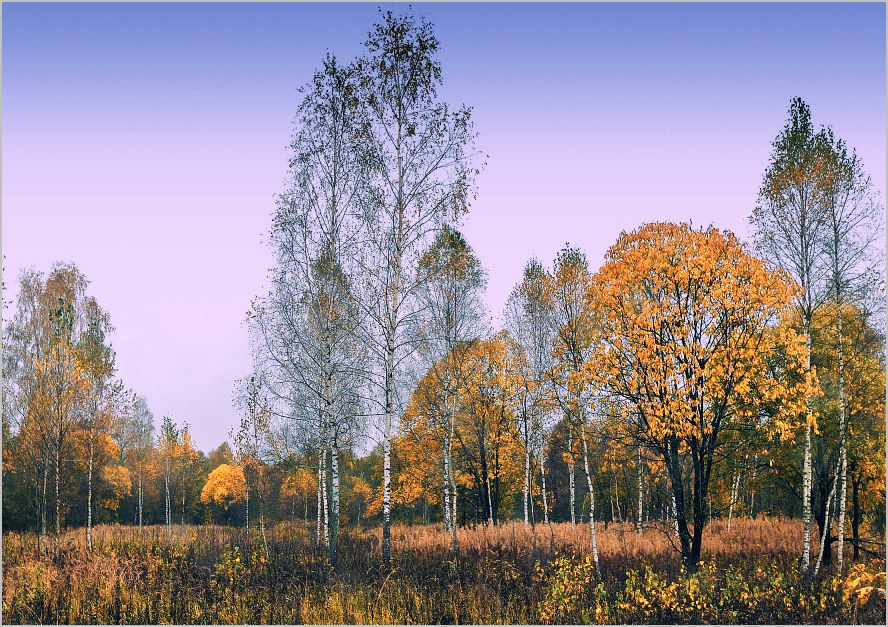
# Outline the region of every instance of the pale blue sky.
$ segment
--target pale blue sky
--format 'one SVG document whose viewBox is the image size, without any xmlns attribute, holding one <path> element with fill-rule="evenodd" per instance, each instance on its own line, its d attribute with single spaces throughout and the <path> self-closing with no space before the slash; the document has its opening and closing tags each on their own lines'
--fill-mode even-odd
<svg viewBox="0 0 888 627">
<path fill-rule="evenodd" d="M 327 49 L 346 59 L 358 53 L 378 10 L 374 4 L 144 4 L 46 5 L 3 4 L 3 247 L 7 285 L 26 265 L 46 269 L 57 259 L 77 262 L 92 281 L 91 289 L 113 316 L 120 375 L 146 398 L 158 418 L 164 413 L 191 423 L 197 444 L 207 450 L 222 441 L 237 418 L 231 404 L 232 381 L 250 367 L 243 318 L 252 296 L 260 292 L 270 259 L 262 244 L 276 192 L 282 191 L 291 121 L 298 103 L 297 87 L 306 81 Z M 688 220 L 733 229 L 743 236 L 773 138 L 783 125 L 790 98 L 800 96 L 810 103 L 816 123 L 827 123 L 858 150 L 880 190 L 885 190 L 885 8 L 883 4 L 695 4 L 415 5 L 437 27 L 448 100 L 473 105 L 480 146 L 490 157 L 464 231 L 490 273 L 489 305 L 496 314 L 532 254 L 548 263 L 567 240 L 585 249 L 595 267 L 620 231 L 653 219 Z"/>
</svg>

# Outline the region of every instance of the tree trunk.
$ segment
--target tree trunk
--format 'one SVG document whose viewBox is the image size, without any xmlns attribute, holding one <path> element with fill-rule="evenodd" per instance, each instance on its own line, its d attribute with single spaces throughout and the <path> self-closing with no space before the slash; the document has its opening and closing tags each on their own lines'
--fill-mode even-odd
<svg viewBox="0 0 888 627">
<path fill-rule="evenodd" d="M 322 504 L 323 458 L 324 453 L 323 448 L 319 448 L 318 457 L 317 495 L 317 516 L 316 539 L 316 543 L 319 548 L 321 544 L 322 510 Z"/>
<path fill-rule="evenodd" d="M 449 534 L 451 527 L 450 485 L 450 462 L 449 455 L 450 441 L 449 436 L 445 436 L 443 454 L 443 504 L 442 508 L 445 534 Z"/>
<path fill-rule="evenodd" d="M 338 454 L 337 448 L 335 444 L 330 446 L 331 469 L 331 510 L 330 512 L 331 524 L 329 552 L 331 564 L 336 564 L 338 553 L 338 541 L 340 509 L 340 484 Z"/>
<path fill-rule="evenodd" d="M 44 465 L 42 492 L 41 523 L 41 531 L 40 533 L 41 537 L 45 538 L 47 529 L 46 519 L 47 503 L 48 479 L 49 471 L 49 460 L 46 458 Z"/>
<path fill-rule="evenodd" d="M 847 423 L 845 397 L 843 334 L 843 319 L 841 309 L 841 299 L 839 296 L 837 307 L 838 374 L 840 425 L 840 462 L 837 523 L 838 527 L 837 550 L 837 566 L 840 573 L 843 569 L 844 545 L 844 524 L 846 513 L 847 489 Z"/>
<path fill-rule="evenodd" d="M 840 463 L 836 466 L 836 471 L 830 492 L 826 503 L 824 524 L 823 524 L 820 544 L 820 548 L 814 572 L 815 578 L 818 574 L 823 560 L 824 554 L 828 551 L 827 547 L 830 540 L 829 532 L 832 506 L 838 483 L 838 475 L 840 468 Z"/>
<path fill-rule="evenodd" d="M 570 510 L 571 524 L 576 526 L 575 487 L 575 473 L 573 459 L 573 443 L 572 430 L 569 425 L 568 432 L 568 454 L 570 461 L 568 462 L 569 480 L 569 494 Z"/>
<path fill-rule="evenodd" d="M 596 570 L 596 574 L 600 575 L 598 550 L 594 515 L 595 513 L 595 498 L 594 487 L 592 482 L 588 459 L 588 449 L 587 440 L 585 432 L 585 423 L 581 427 L 581 435 L 584 453 L 583 457 L 585 473 L 589 492 L 590 502 L 589 518 L 591 547 L 594 565 Z"/>
<path fill-rule="evenodd" d="M 326 449 L 323 449 L 322 466 L 323 473 L 321 487 L 322 500 L 323 518 L 323 533 L 324 541 L 329 552 L 330 548 L 329 511 L 327 484 L 327 472 Z"/>
<path fill-rule="evenodd" d="M 549 513 L 547 497 L 546 481 L 545 468 L 543 446 L 540 451 L 539 462 L 540 460 L 541 487 L 544 512 L 544 523 L 549 526 Z"/>
<path fill-rule="evenodd" d="M 732 488 L 730 494 L 730 499 L 728 512 L 727 531 L 730 532 L 734 505 L 736 501 L 739 490 L 740 475 L 740 471 L 738 470 L 732 483 Z"/>
<path fill-rule="evenodd" d="M 55 460 L 55 490 L 56 506 L 55 511 L 56 515 L 55 522 L 55 534 L 58 539 L 61 527 L 60 520 L 60 452 L 57 446 Z"/>
<path fill-rule="evenodd" d="M 266 533 L 264 521 L 264 506 L 262 494 L 261 489 L 259 491 L 259 508 L 260 530 L 263 543 L 263 548 L 266 561 L 269 559 L 269 552 Z"/>
<path fill-rule="evenodd" d="M 811 458 L 812 440 L 811 428 L 812 412 L 811 401 L 807 401 L 806 416 L 803 473 L 803 488 L 802 492 L 803 508 L 803 542 L 800 566 L 801 572 L 807 573 L 809 569 L 810 557 L 811 523 L 812 525 L 811 506 L 812 480 L 812 462 Z M 810 321 L 807 321 L 805 330 L 807 351 L 805 367 L 806 371 L 811 371 L 811 338 Z"/>
<path fill-rule="evenodd" d="M 94 444 L 92 434 L 90 434 L 90 439 L 88 457 L 88 470 L 87 511 L 86 542 L 88 551 L 92 552 L 92 499 L 94 452 Z"/>
<path fill-rule="evenodd" d="M 524 525 L 525 527 L 529 526 L 529 501 L 530 479 L 530 446 L 528 438 L 528 428 L 526 414 L 523 421 L 524 433 L 524 470 L 523 493 L 523 503 Z"/>
<path fill-rule="evenodd" d="M 392 420 L 394 397 L 394 329 L 390 328 L 389 337 L 386 338 L 385 391 L 384 437 L 383 448 L 383 518 L 382 541 L 382 556 L 384 563 L 389 564 L 391 557 L 391 451 Z M 397 303 L 397 295 L 392 300 Z M 393 291 L 397 294 L 396 286 Z"/>
<path fill-rule="evenodd" d="M 138 525 L 141 530 L 143 523 L 143 498 L 142 475 L 142 463 L 141 458 L 138 463 Z"/>
<path fill-rule="evenodd" d="M 859 487 L 860 483 L 855 477 L 852 481 L 852 518 L 851 522 L 852 526 L 853 548 L 853 560 L 857 561 L 859 557 L 859 526 L 861 522 L 859 500 Z"/>
</svg>

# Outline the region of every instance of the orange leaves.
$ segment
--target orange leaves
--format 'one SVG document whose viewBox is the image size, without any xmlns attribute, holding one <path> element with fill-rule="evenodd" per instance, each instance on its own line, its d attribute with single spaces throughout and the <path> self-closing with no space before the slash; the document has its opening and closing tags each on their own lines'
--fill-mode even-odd
<svg viewBox="0 0 888 627">
<path fill-rule="evenodd" d="M 804 346 L 785 329 L 778 333 L 772 329 L 786 310 L 796 288 L 784 275 L 768 271 L 761 261 L 748 254 L 733 234 L 713 228 L 696 230 L 686 224 L 654 223 L 622 236 L 608 251 L 605 264 L 593 279 L 585 297 L 594 324 L 594 346 L 582 372 L 587 383 L 628 403 L 634 413 L 643 415 L 653 437 L 703 438 L 727 420 L 757 420 L 765 416 L 790 422 L 812 390 L 811 382 L 798 374 L 804 372 Z M 781 360 L 773 359 L 781 351 Z"/>
<path fill-rule="evenodd" d="M 228 464 L 222 464 L 210 473 L 201 493 L 200 501 L 205 504 L 216 504 L 226 509 L 233 504 L 246 502 L 247 497 L 246 484 L 243 471 L 239 466 Z"/>
</svg>

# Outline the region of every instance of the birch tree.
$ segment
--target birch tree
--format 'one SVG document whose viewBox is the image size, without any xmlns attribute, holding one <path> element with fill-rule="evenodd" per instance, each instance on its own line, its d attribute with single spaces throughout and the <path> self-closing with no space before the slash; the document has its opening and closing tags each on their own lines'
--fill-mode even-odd
<svg viewBox="0 0 888 627">
<path fill-rule="evenodd" d="M 81 341 L 81 349 L 90 386 L 85 411 L 83 427 L 87 437 L 87 507 L 86 538 L 87 550 L 92 550 L 93 495 L 95 468 L 96 441 L 101 433 L 108 433 L 111 429 L 111 401 L 114 395 L 122 393 L 122 385 L 112 390 L 107 389 L 115 369 L 114 363 L 115 359 L 114 351 L 106 342 L 106 336 L 112 329 L 109 318 L 94 299 L 88 298 L 85 303 L 85 328 Z"/>
<path fill-rule="evenodd" d="M 269 242 L 275 257 L 270 293 L 255 303 L 249 320 L 254 334 L 257 369 L 263 376 L 278 415 L 289 423 L 298 422 L 297 437 L 318 453 L 318 498 L 326 503 L 328 471 L 330 475 L 330 533 L 325 533 L 331 560 L 335 562 L 339 515 L 340 492 L 339 451 L 357 438 L 357 421 L 363 412 L 360 394 L 365 357 L 357 335 L 361 319 L 352 284 L 350 265 L 355 253 L 357 194 L 367 177 L 366 132 L 358 104 L 358 73 L 353 65 L 341 65 L 334 56 L 328 55 L 310 83 L 302 89 L 305 95 L 297 113 L 290 165 L 290 186 L 278 199 Z M 322 513 L 327 521 L 327 506 L 318 509 L 319 537 Z"/>
<path fill-rule="evenodd" d="M 838 528 L 837 559 L 839 572 L 843 569 L 845 525 L 847 496 L 847 449 L 848 415 L 846 399 L 844 313 L 846 304 L 862 303 L 872 292 L 877 291 L 881 299 L 882 268 L 883 258 L 875 253 L 876 244 L 883 238 L 884 216 L 872 190 L 872 183 L 856 153 L 848 148 L 841 139 L 836 139 L 831 129 L 826 129 L 824 133 L 829 155 L 825 201 L 826 225 L 823 244 L 829 295 L 835 310 L 835 333 L 836 371 L 839 420 L 839 484 L 837 496 L 837 516 Z"/>
<path fill-rule="evenodd" d="M 547 299 L 547 286 L 550 278 L 539 260 L 533 258 L 525 265 L 522 281 L 514 287 L 506 304 L 504 319 L 509 333 L 526 354 L 525 369 L 522 373 L 522 397 L 520 417 L 520 428 L 525 445 L 523 496 L 524 524 L 529 522 L 529 508 L 532 504 L 532 458 L 535 452 L 538 459 L 541 483 L 545 524 L 549 523 L 549 518 L 544 459 L 546 442 L 546 420 L 551 402 L 546 375 L 552 365 L 552 348 L 554 339 L 552 332 L 550 303 Z"/>
<path fill-rule="evenodd" d="M 816 312 L 828 295 L 825 269 L 822 260 L 822 241 L 827 232 L 828 155 L 824 134 L 814 130 L 809 106 L 798 97 L 791 101 L 788 121 L 773 143 L 773 149 L 760 191 L 758 203 L 751 216 L 756 248 L 767 261 L 786 272 L 801 288 L 794 296 L 794 302 L 802 322 L 802 331 L 807 341 L 810 370 L 811 339 L 811 323 Z M 804 526 L 800 567 L 804 572 L 808 571 L 810 560 L 812 505 L 812 433 L 816 420 L 809 403 L 804 426 L 803 478 L 802 497 Z"/>
<path fill-rule="evenodd" d="M 589 359 L 591 352 L 591 321 L 586 301 L 586 296 L 591 283 L 586 256 L 578 248 L 566 247 L 558 253 L 549 289 L 554 339 L 553 365 L 550 369 L 550 379 L 555 397 L 568 423 L 570 440 L 568 444 L 571 511 L 572 523 L 575 523 L 575 496 L 573 463 L 575 459 L 573 438 L 578 434 L 582 448 L 583 468 L 589 494 L 590 506 L 589 519 L 592 554 L 597 572 L 599 567 L 595 521 L 595 493 L 589 461 L 589 448 L 587 431 L 592 399 L 592 389 L 581 375 L 584 363 Z"/>
<path fill-rule="evenodd" d="M 163 458 L 164 470 L 164 497 L 165 525 L 168 540 L 171 535 L 172 514 L 171 491 L 170 487 L 171 483 L 173 458 L 179 439 L 179 431 L 172 419 L 168 416 L 164 416 L 162 422 L 158 445 Z"/>
<path fill-rule="evenodd" d="M 457 552 L 456 515 L 456 486 L 453 476 L 452 460 L 456 413 L 456 395 L 459 382 L 459 364 L 455 362 L 465 352 L 455 350 L 458 346 L 484 336 L 484 308 L 480 297 L 486 285 L 486 275 L 479 260 L 460 232 L 445 224 L 420 258 L 417 273 L 419 284 L 417 292 L 421 310 L 417 318 L 417 328 L 413 331 L 420 343 L 421 368 L 430 376 L 439 378 L 436 387 L 444 394 L 440 414 L 428 418 L 440 421 L 443 435 L 442 471 L 444 530 L 451 535 L 452 552 Z"/>
<path fill-rule="evenodd" d="M 391 441 L 394 419 L 403 403 L 398 387 L 404 376 L 404 362 L 417 347 L 409 332 L 420 308 L 415 294 L 423 279 L 417 271 L 419 258 L 434 233 L 445 223 L 453 223 L 468 210 L 476 169 L 472 166 L 474 136 L 469 108 L 453 109 L 440 99 L 437 92 L 442 83 L 442 67 L 437 57 L 438 43 L 431 24 L 421 19 L 418 23 L 411 14 L 397 15 L 389 11 L 371 30 L 365 44 L 366 54 L 357 62 L 361 77 L 360 101 L 370 129 L 368 157 L 373 173 L 364 192 L 361 217 L 363 240 L 360 250 L 362 303 L 367 321 L 367 344 L 376 364 L 368 379 L 382 422 L 383 470 L 383 557 L 388 563 L 391 551 Z"/>
</svg>

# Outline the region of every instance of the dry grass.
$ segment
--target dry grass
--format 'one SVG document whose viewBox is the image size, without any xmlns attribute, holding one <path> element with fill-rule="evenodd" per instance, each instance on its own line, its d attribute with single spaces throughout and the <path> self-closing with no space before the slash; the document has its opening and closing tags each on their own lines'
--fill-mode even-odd
<svg viewBox="0 0 888 627">
<path fill-rule="evenodd" d="M 884 621 L 884 600 L 870 599 L 863 605 L 842 599 L 840 585 L 828 575 L 816 583 L 798 581 L 793 564 L 802 534 L 798 521 L 759 518 L 734 520 L 730 534 L 718 520 L 705 531 L 704 558 L 711 566 L 698 587 L 714 591 L 702 605 L 710 614 L 644 613 L 626 600 L 642 595 L 677 601 L 673 582 L 684 580 L 679 570 L 677 553 L 664 531 L 651 528 L 638 535 L 631 525 L 597 526 L 602 578 L 594 577 L 583 563 L 589 547 L 589 525 L 552 524 L 526 528 L 520 523 L 459 529 L 459 559 L 450 558 L 450 540 L 440 525 L 397 526 L 392 529 L 393 563 L 387 567 L 380 559 L 380 529 L 347 532 L 341 537 L 340 561 L 334 570 L 315 546 L 312 525 L 282 524 L 269 530 L 270 560 L 264 560 L 257 532 L 218 526 L 173 526 L 169 539 L 164 527 L 99 526 L 95 529 L 93 554 L 86 553 L 83 530 L 65 532 L 57 548 L 44 546 L 41 552 L 34 534 L 5 534 L 3 540 L 3 610 L 6 623 L 413 623 L 534 623 L 545 621 L 701 622 L 844 622 L 855 619 Z M 727 585 L 773 599 L 793 598 L 792 604 L 771 602 L 754 611 L 716 597 Z M 583 613 L 594 605 L 601 614 Z"/>
</svg>

